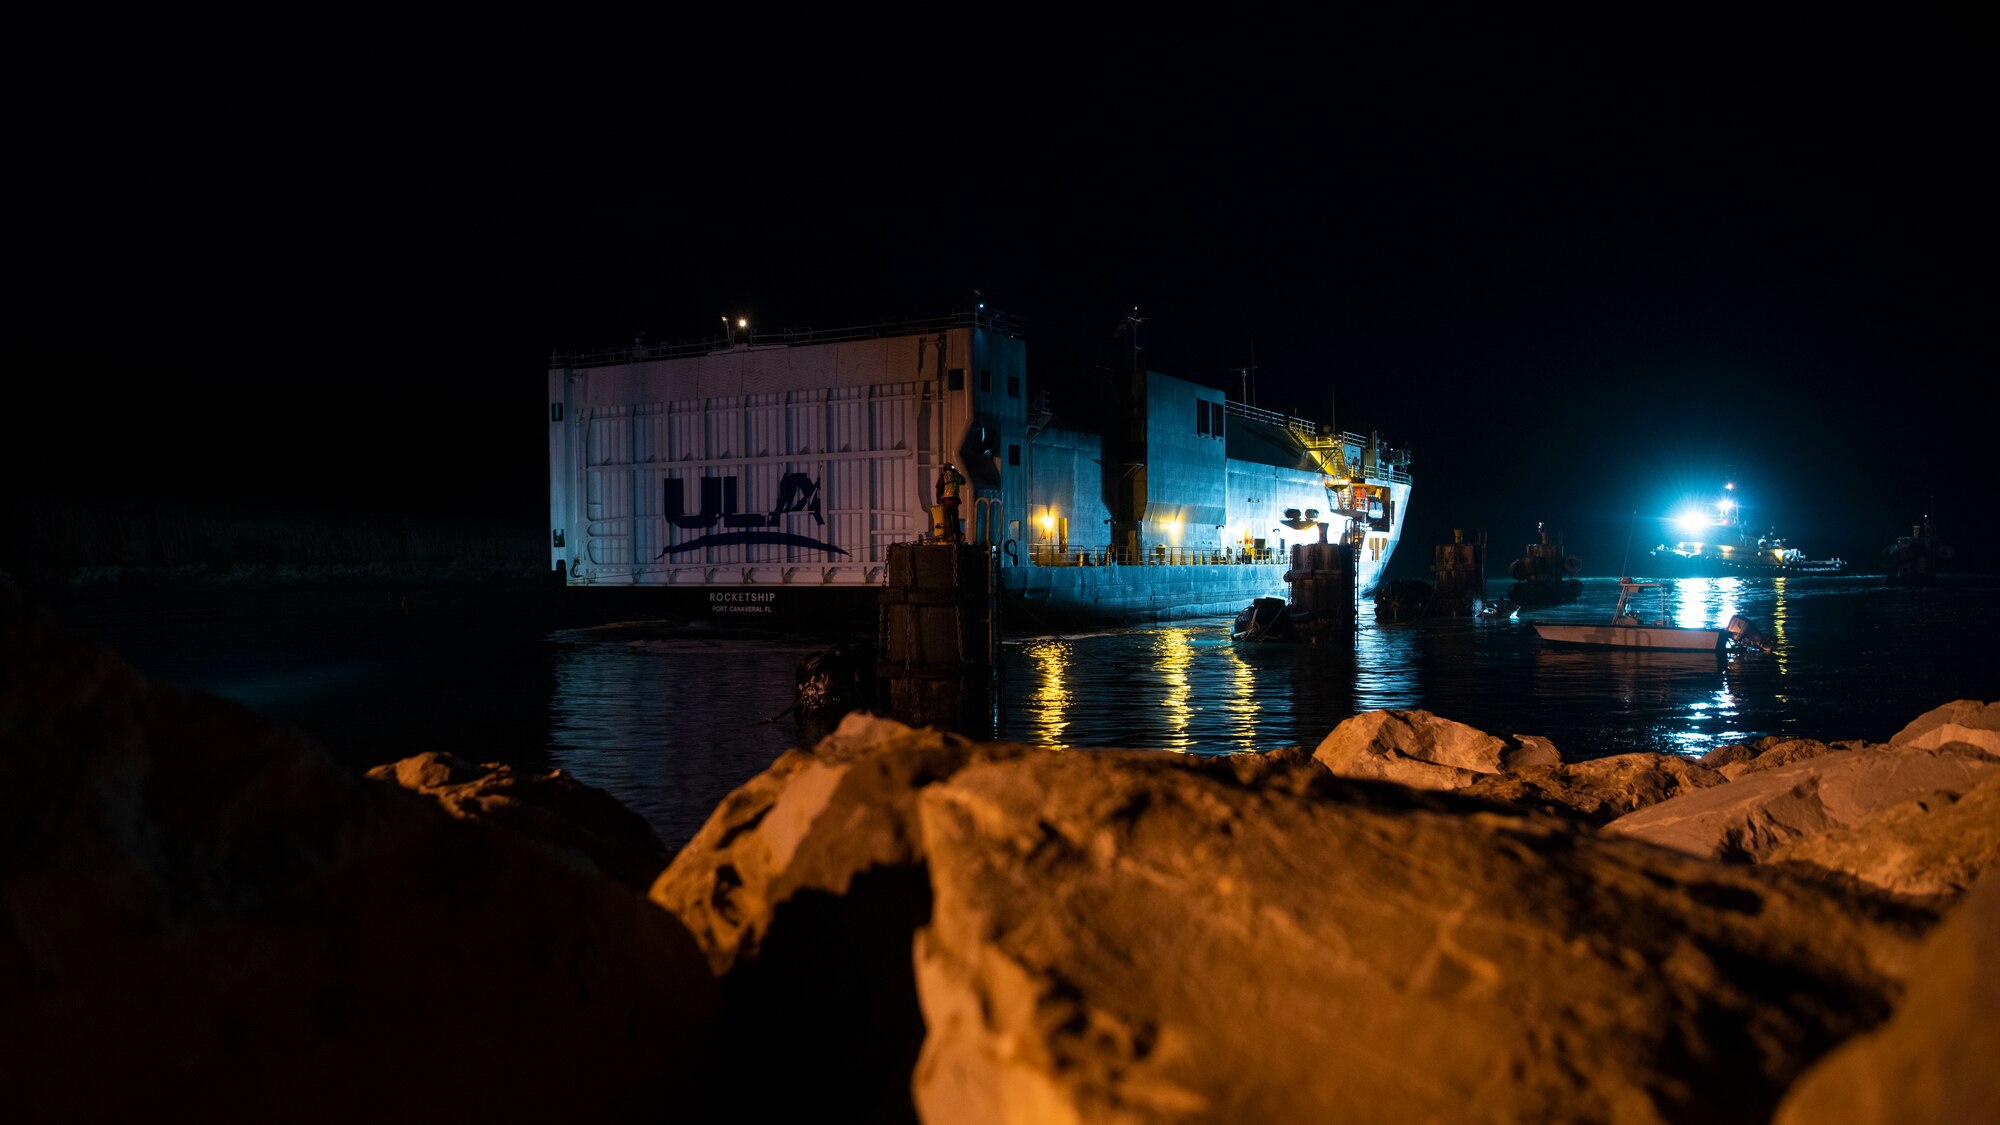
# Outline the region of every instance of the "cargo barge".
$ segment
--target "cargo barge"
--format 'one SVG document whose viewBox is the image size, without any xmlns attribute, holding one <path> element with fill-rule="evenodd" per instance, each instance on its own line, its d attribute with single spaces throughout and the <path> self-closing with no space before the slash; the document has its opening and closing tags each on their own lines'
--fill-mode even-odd
<svg viewBox="0 0 2000 1125">
<path fill-rule="evenodd" d="M 935 484 L 948 464 L 964 474 L 962 534 L 995 552 L 1005 629 L 1032 632 L 1233 614 L 1258 597 L 1284 597 L 1289 544 L 1330 537 L 1353 545 L 1359 595 L 1371 595 L 1398 544 L 1412 486 L 1408 455 L 1379 441 L 1229 400 L 1222 391 L 1141 368 L 1113 376 L 1064 374 L 1039 391 L 1028 384 L 1025 335 L 1018 319 L 982 308 L 930 320 L 754 335 L 741 324 L 720 340 L 551 357 L 549 372 L 550 566 L 568 588 L 661 618 L 774 628 L 872 626 L 889 545 L 937 535 Z"/>
</svg>

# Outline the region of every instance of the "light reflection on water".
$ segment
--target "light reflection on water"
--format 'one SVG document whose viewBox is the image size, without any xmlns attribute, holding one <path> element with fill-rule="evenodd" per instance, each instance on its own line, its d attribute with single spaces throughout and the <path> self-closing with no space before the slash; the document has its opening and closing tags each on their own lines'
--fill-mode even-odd
<svg viewBox="0 0 2000 1125">
<path fill-rule="evenodd" d="M 1367 611 L 1352 637 L 1317 646 L 1231 643 L 1228 618 L 1010 642 L 1003 649 L 1005 693 L 985 734 L 1048 745 L 1151 748 L 1201 754 L 1315 745 L 1345 718 L 1373 709 L 1422 709 L 1492 732 L 1546 735 L 1572 760 L 1643 750 L 1690 754 L 1767 735 L 1883 741 L 1915 717 L 1954 698 L 2000 699 L 2000 581 L 1970 577 L 1914 590 L 1862 578 L 1680 579 L 1669 588 L 1676 622 L 1718 628 L 1739 613 L 1776 639 L 1776 651 L 1719 664 L 1708 654 L 1564 649 L 1542 643 L 1525 620 L 1487 623 L 1458 619 L 1379 627 Z M 463 606 L 428 599 L 407 619 L 392 600 L 292 598 L 172 615 L 137 615 L 113 606 L 82 622 L 151 676 L 236 700 L 310 732 L 357 770 L 430 749 L 542 771 L 558 765 L 646 816 L 670 848 L 685 842 L 724 796 L 792 746 L 813 742 L 790 718 L 795 668 L 817 648 L 809 643 L 692 636 L 646 625 L 555 630 L 469 593 Z M 1586 579 L 1578 602 L 1531 613 L 1531 618 L 1606 621 L 1617 596 L 1615 579 Z"/>
<path fill-rule="evenodd" d="M 1207 754 L 1315 744 L 1347 717 L 1373 709 L 1423 709 L 1494 732 L 1545 735 L 1575 759 L 1646 750 L 1697 756 L 1719 746 L 1776 733 L 1818 738 L 1884 738 L 1910 719 L 1953 696 L 1910 678 L 1900 699 L 1858 669 L 1887 661 L 1901 671 L 1965 656 L 1976 636 L 1963 621 L 1908 614 L 1907 597 L 1864 579 L 1761 580 L 1732 577 L 1682 579 L 1667 584 L 1668 616 L 1681 627 L 1722 629 L 1738 615 L 1775 640 L 1775 652 L 1732 655 L 1557 647 L 1539 641 L 1529 620 L 1605 621 L 1618 595 L 1616 580 L 1587 580 L 1580 600 L 1503 623 L 1445 619 L 1381 627 L 1365 612 L 1353 638 L 1329 645 L 1231 644 L 1224 618 L 1059 638 L 1031 638 L 1007 647 L 1009 695 L 1034 701 L 1030 709 L 1002 707 L 998 734 L 1005 738 L 1079 747 L 1142 746 Z M 1801 597 L 1813 606 L 1807 633 L 1796 630 Z M 1884 613 L 1895 620 L 1893 630 L 1864 627 L 1862 623 Z M 1811 665 L 1811 683 L 1796 682 L 1802 648 Z M 1856 647 L 1857 635 L 1881 641 L 1893 652 Z M 1917 638 L 1937 629 L 1966 641 Z M 1966 603 L 1991 619 L 1990 600 Z M 1959 681 L 1971 670 L 1953 663 Z"/>
</svg>

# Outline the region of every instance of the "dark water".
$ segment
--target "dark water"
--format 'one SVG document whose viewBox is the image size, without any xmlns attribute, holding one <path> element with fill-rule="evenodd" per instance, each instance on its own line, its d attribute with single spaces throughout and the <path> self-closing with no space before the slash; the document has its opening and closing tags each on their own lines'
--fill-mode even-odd
<svg viewBox="0 0 2000 1125">
<path fill-rule="evenodd" d="M 1739 613 L 1776 638 L 1775 652 L 1719 661 L 1711 655 L 1565 650 L 1540 642 L 1524 619 L 1496 624 L 1452 619 L 1379 627 L 1367 611 L 1352 642 L 1320 646 L 1232 645 L 1226 618 L 1073 636 L 1019 638 L 1006 645 L 999 737 L 1056 745 L 1222 753 L 1316 744 L 1344 718 L 1376 708 L 1420 708 L 1494 732 L 1547 735 L 1572 759 L 1646 750 L 1690 754 L 1767 735 L 1883 740 L 1923 711 L 1957 698 L 2000 700 L 2000 577 L 1952 577 L 1929 589 L 1888 588 L 1873 578 L 1687 579 L 1673 585 L 1677 624 L 1718 627 Z M 60 612 L 82 631 L 105 641 L 147 675 L 237 701 L 312 734 L 356 770 L 429 749 L 541 771 L 558 766 L 612 793 L 647 818 L 670 848 L 685 842 L 721 798 L 797 741 L 789 711 L 796 665 L 825 642 L 733 638 L 654 623 L 586 624 L 564 619 L 546 595 L 471 589 L 399 596 L 375 592 L 191 597 L 162 602 L 73 602 Z M 1580 602 L 1523 615 L 1545 619 L 1606 619 L 1617 583 L 1588 579 Z"/>
</svg>

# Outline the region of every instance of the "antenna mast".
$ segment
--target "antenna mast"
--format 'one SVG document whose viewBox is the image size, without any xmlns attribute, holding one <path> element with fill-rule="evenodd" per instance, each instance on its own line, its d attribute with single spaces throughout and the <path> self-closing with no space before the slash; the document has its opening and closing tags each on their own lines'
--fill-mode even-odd
<svg viewBox="0 0 2000 1125">
<path fill-rule="evenodd" d="M 1125 321 L 1129 328 L 1132 345 L 1132 367 L 1135 372 L 1139 370 L 1138 354 L 1140 350 L 1139 338 L 1138 333 L 1140 324 L 1146 319 L 1138 315 L 1138 307 L 1134 306 L 1131 313 L 1125 317 Z"/>
<path fill-rule="evenodd" d="M 1255 405 L 1251 395 L 1252 389 L 1251 376 L 1258 367 L 1253 361 L 1247 366 L 1231 369 L 1233 373 L 1238 374 L 1241 381 L 1242 391 L 1241 401 L 1246 405 Z"/>
</svg>

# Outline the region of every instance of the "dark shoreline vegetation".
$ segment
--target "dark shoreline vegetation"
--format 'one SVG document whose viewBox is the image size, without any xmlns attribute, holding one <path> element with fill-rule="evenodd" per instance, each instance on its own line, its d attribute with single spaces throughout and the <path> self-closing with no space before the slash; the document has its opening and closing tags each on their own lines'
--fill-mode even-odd
<svg viewBox="0 0 2000 1125">
<path fill-rule="evenodd" d="M 1992 945 L 2000 934 L 2000 706 L 1960 700 L 1917 717 L 1885 745 L 1769 737 L 1691 761 L 1651 752 L 1569 763 L 1545 739 L 1493 735 L 1419 711 L 1357 714 L 1313 747 L 1223 757 L 983 743 L 856 713 L 811 749 L 792 749 L 720 802 L 693 841 L 671 852 L 633 811 L 568 774 L 485 763 L 477 735 L 357 772 L 306 736 L 237 704 L 152 682 L 11 591 L 0 590 L 0 874 L 11 926 L 0 969 L 16 985 L 0 1029 L 17 1048 L 0 1068 L 0 1101 L 34 1120 L 116 1121 L 158 1113 L 247 1120 L 283 1103 L 317 1118 L 716 1119 L 738 1115 L 752 1089 L 758 1116 L 836 1121 L 1141 1120 L 1845 1121 L 1952 1120 L 1953 1107 L 2000 1104 Z"/>
</svg>

